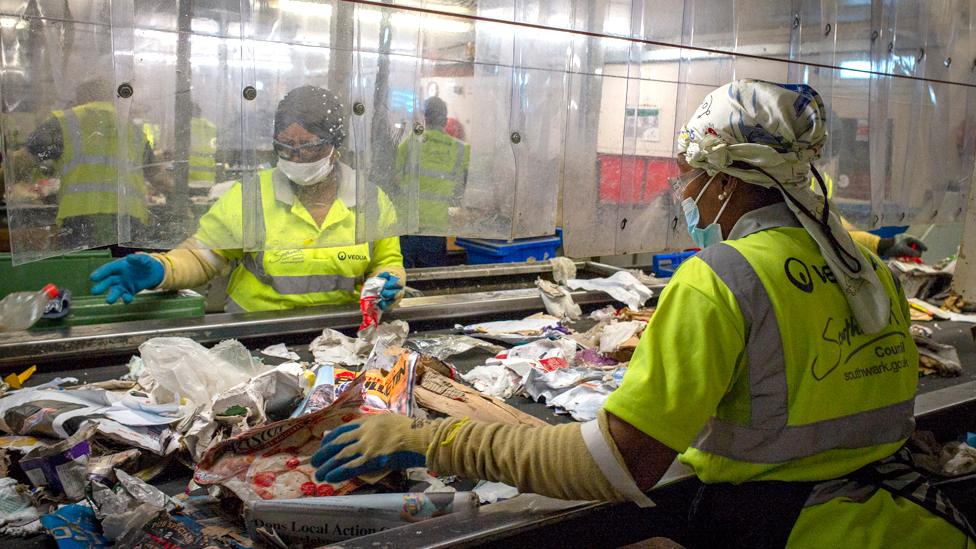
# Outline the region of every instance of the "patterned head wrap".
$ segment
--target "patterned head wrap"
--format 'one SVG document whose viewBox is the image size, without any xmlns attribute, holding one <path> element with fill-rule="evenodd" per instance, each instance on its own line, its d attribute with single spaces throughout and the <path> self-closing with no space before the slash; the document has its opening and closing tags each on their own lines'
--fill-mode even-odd
<svg viewBox="0 0 976 549">
<path fill-rule="evenodd" d="M 878 264 L 866 258 L 852 240 L 831 203 L 812 189 L 809 184 L 811 168 L 826 140 L 826 110 L 818 93 L 810 86 L 777 84 L 755 80 L 738 80 L 711 91 L 678 134 L 678 146 L 688 164 L 706 171 L 711 177 L 720 171 L 747 183 L 780 190 L 799 221 L 816 242 L 844 292 L 861 329 L 868 333 L 876 333 L 888 325 L 891 302 L 875 270 Z"/>
</svg>

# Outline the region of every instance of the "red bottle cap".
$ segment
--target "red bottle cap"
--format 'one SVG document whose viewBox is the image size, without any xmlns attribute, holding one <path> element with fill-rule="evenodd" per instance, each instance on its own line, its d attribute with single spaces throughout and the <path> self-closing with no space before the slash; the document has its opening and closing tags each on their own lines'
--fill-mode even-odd
<svg viewBox="0 0 976 549">
<path fill-rule="evenodd" d="M 43 292 L 51 299 L 57 298 L 59 294 L 59 290 L 57 288 L 54 284 L 47 284 L 42 288 L 42 292 Z"/>
</svg>

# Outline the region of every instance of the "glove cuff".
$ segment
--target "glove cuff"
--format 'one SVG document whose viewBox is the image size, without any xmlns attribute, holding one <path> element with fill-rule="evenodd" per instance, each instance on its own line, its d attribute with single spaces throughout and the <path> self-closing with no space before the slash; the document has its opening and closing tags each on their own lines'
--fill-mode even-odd
<svg viewBox="0 0 976 549">
<path fill-rule="evenodd" d="M 893 237 L 880 238 L 877 247 L 877 254 L 880 256 L 887 256 L 891 248 L 895 245 L 896 241 L 897 240 Z"/>
</svg>

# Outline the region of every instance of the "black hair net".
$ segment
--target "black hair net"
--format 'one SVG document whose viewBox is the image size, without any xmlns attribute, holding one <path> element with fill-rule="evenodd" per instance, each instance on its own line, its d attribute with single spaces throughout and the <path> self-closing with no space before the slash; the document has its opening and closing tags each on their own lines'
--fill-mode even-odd
<svg viewBox="0 0 976 549">
<path fill-rule="evenodd" d="M 291 90 L 279 103 L 276 111 L 274 123 L 274 131 L 275 137 L 295 122 L 307 131 L 321 138 L 326 139 L 337 149 L 341 146 L 346 136 L 344 111 L 344 107 L 337 96 L 329 90 L 314 86 L 304 86 Z"/>
<path fill-rule="evenodd" d="M 431 127 L 439 128 L 445 126 L 447 122 L 447 105 L 440 97 L 430 97 L 425 101 L 424 110 L 426 124 Z"/>
</svg>

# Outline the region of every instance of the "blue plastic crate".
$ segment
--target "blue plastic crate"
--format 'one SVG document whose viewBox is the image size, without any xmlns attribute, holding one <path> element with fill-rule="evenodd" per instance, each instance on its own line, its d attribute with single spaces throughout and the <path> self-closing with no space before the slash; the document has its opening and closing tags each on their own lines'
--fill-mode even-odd
<svg viewBox="0 0 976 549">
<path fill-rule="evenodd" d="M 558 250 L 561 245 L 561 229 L 557 229 L 556 235 L 542 237 L 519 239 L 511 241 L 501 240 L 456 238 L 456 244 L 467 251 L 467 264 L 483 264 L 537 261 L 545 261 L 556 256 Z"/>
<path fill-rule="evenodd" d="M 869 231 L 867 231 L 882 238 L 889 238 L 905 232 L 908 230 L 909 226 L 885 226 Z"/>
<path fill-rule="evenodd" d="M 693 250 L 664 254 L 657 254 L 652 257 L 652 270 L 655 277 L 662 278 L 666 278 L 671 277 L 682 262 L 698 253 L 699 252 Z"/>
</svg>

